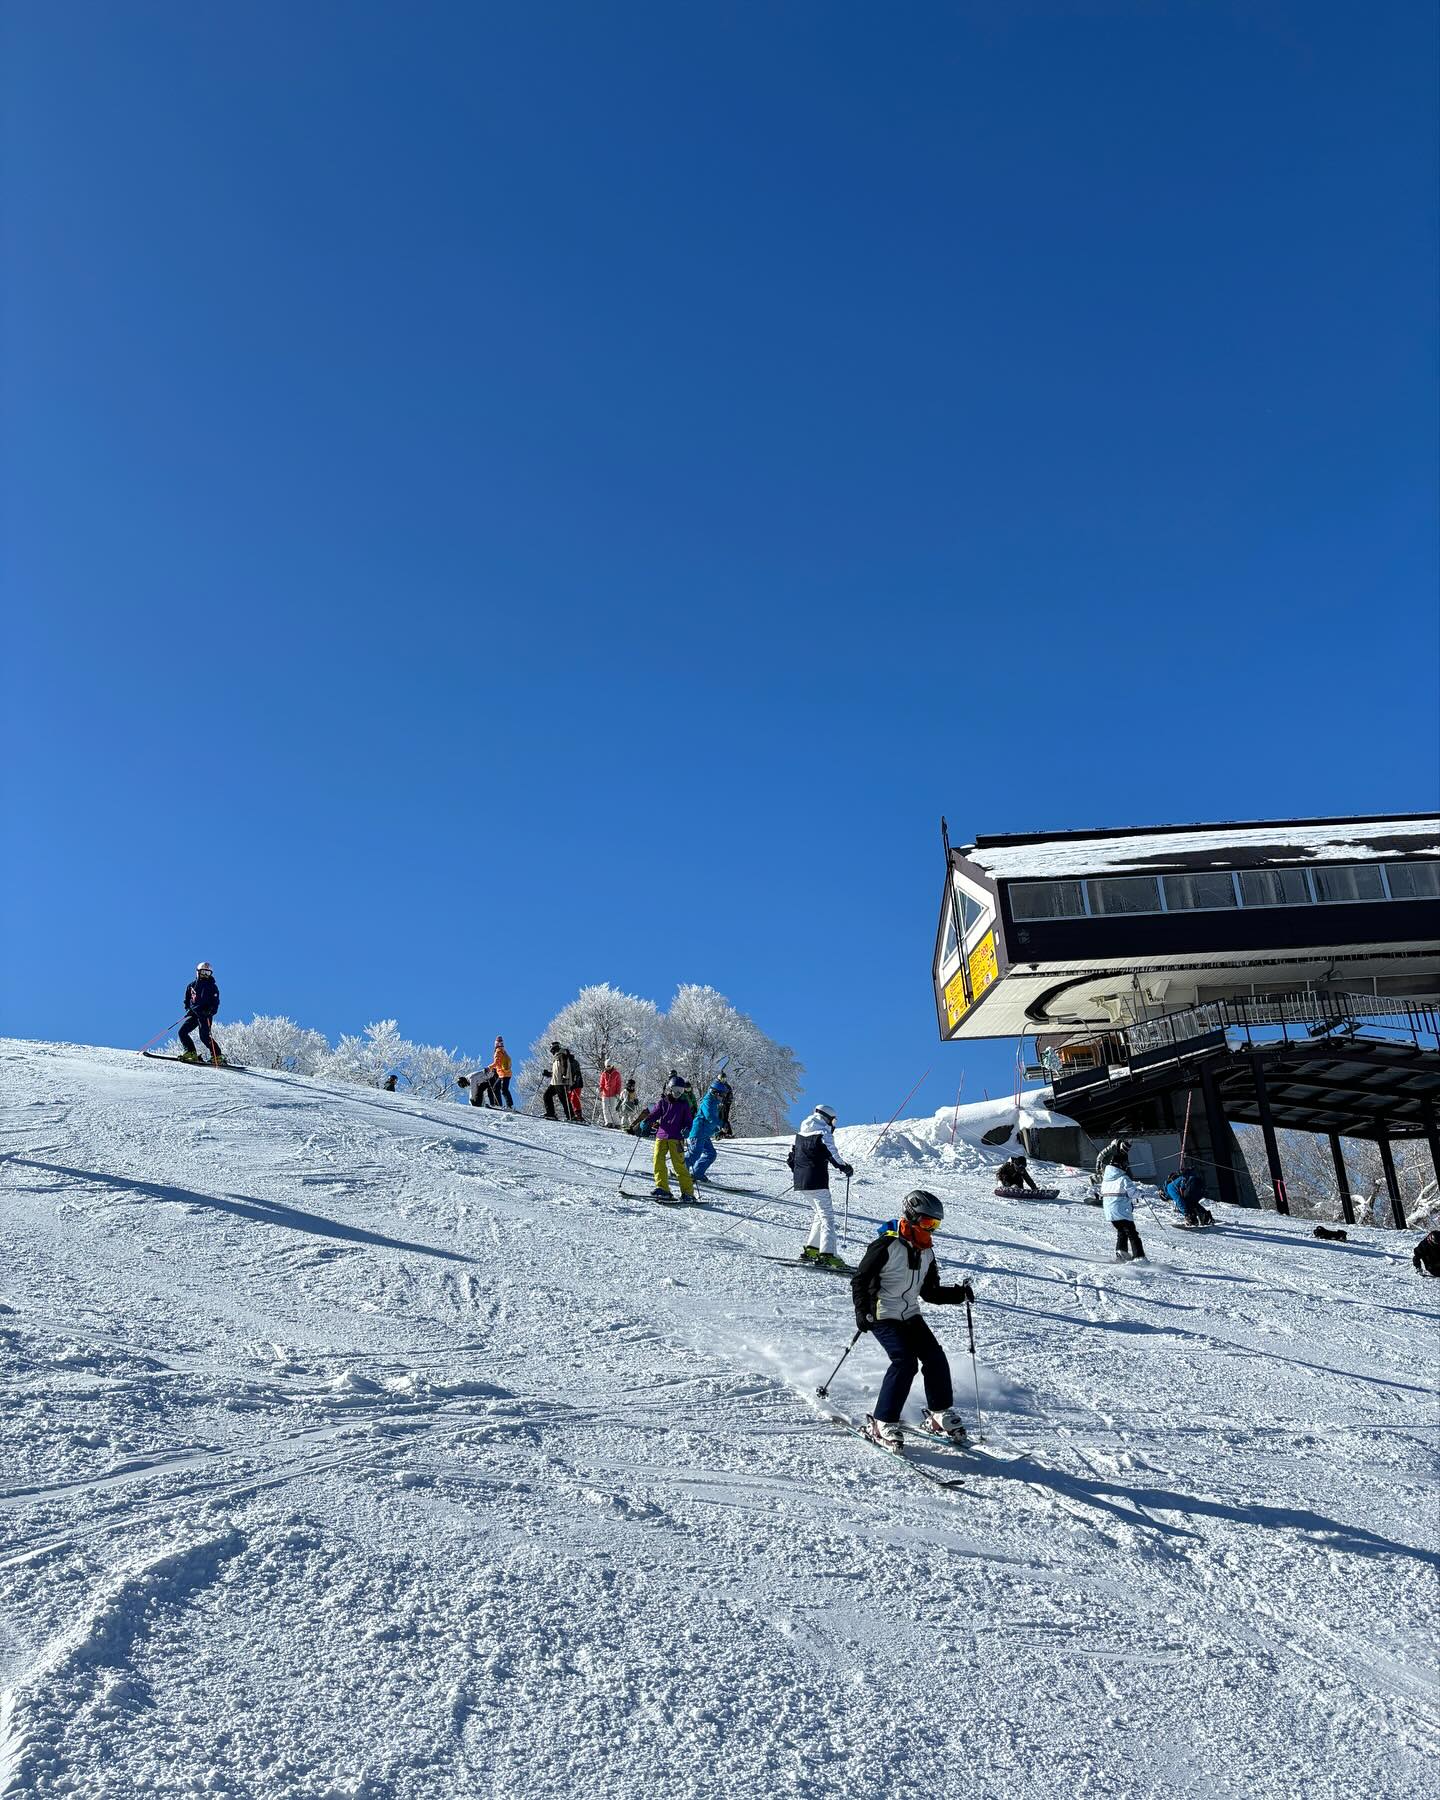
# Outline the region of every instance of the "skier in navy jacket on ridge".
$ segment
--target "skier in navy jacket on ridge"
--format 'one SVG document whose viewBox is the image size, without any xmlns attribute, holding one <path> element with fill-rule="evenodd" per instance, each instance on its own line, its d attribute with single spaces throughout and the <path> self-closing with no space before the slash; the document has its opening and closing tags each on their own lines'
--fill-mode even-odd
<svg viewBox="0 0 1440 1800">
<path fill-rule="evenodd" d="M 195 978 L 187 987 L 184 998 L 185 1014 L 179 1033 L 182 1050 L 182 1060 L 194 1063 L 201 1062 L 191 1034 L 198 1029 L 201 1040 L 216 1065 L 222 1064 L 224 1059 L 211 1034 L 211 1025 L 219 1010 L 220 994 L 211 965 L 203 960 L 197 966 Z"/>
</svg>

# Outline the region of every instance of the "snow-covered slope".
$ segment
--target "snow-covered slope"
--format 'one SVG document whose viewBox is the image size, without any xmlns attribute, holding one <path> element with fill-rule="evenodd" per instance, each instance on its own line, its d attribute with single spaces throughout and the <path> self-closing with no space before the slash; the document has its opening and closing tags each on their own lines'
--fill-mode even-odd
<svg viewBox="0 0 1440 1800">
<path fill-rule="evenodd" d="M 996 1201 L 984 1151 L 924 1172 L 948 1203 L 945 1261 L 975 1279 L 980 1391 L 993 1443 L 965 1458 L 925 1453 L 962 1487 L 942 1487 L 825 1422 L 813 1392 L 853 1330 L 846 1282 L 764 1259 L 797 1252 L 807 1223 L 774 1143 L 725 1145 L 708 1211 L 666 1210 L 616 1193 L 632 1139 L 289 1078 L 185 1069 L 108 1051 L 0 1042 L 0 1327 L 5 1383 L 0 1438 L 0 1794 L 298 1796 L 980 1795 L 1409 1796 L 1433 1790 L 1435 1727 L 1434 1291 L 1409 1271 L 1410 1236 L 1356 1232 L 1347 1246 L 1316 1242 L 1300 1224 L 1235 1212 L 1203 1240 L 1141 1218 L 1152 1263 L 1117 1268 L 1107 1227 L 1089 1207 Z M 898 1207 L 914 1165 L 881 1157 L 862 1169 L 851 1195 L 850 1249 Z M 873 1397 L 882 1358 L 864 1339 L 836 1379 L 832 1398 L 857 1417 Z M 963 1313 L 932 1314 L 973 1411 Z"/>
</svg>

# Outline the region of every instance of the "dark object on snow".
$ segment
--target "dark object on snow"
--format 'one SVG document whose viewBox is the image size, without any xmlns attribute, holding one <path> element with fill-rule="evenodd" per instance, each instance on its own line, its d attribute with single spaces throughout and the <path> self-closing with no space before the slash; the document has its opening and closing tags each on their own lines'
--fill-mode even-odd
<svg viewBox="0 0 1440 1800">
<path fill-rule="evenodd" d="M 383 1086 L 385 1092 L 396 1093 L 398 1079 L 396 1075 L 392 1073 L 386 1077 Z"/>
<path fill-rule="evenodd" d="M 1009 1199 L 1028 1200 L 1034 1199 L 1043 1200 L 1052 1200 L 1059 1197 L 1059 1190 L 1054 1188 L 1041 1188 L 1034 1186 L 1027 1188 L 1015 1186 L 997 1186 L 994 1191 L 995 1196 Z"/>
<path fill-rule="evenodd" d="M 1413 1267 L 1423 1276 L 1440 1277 L 1440 1229 L 1433 1229 L 1416 1245 L 1412 1259 Z"/>
<path fill-rule="evenodd" d="M 1348 1236 L 1344 1229 L 1331 1229 L 1318 1224 L 1314 1229 L 1312 1234 L 1315 1238 L 1330 1241 L 1348 1242 Z"/>
</svg>

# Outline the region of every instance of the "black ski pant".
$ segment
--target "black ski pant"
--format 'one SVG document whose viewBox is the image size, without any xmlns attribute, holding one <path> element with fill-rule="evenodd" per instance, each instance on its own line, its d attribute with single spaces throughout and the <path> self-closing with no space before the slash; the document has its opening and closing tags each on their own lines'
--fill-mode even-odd
<svg viewBox="0 0 1440 1800">
<path fill-rule="evenodd" d="M 1143 1258 L 1145 1254 L 1143 1244 L 1132 1219 L 1112 1221 L 1116 1236 L 1117 1255 Z"/>
<path fill-rule="evenodd" d="M 551 1082 L 544 1090 L 542 1096 L 545 1117 L 553 1121 L 557 1121 L 557 1115 L 554 1109 L 555 1102 L 558 1098 L 560 1106 L 559 1118 L 568 1121 L 570 1117 L 568 1096 L 565 1087 Z"/>
<path fill-rule="evenodd" d="M 184 1053 L 195 1054 L 195 1046 L 191 1033 L 198 1029 L 201 1041 L 207 1050 L 214 1054 L 215 1047 L 211 1032 L 211 1015 L 192 1011 L 187 1013 L 179 1031 L 179 1037 Z"/>
<path fill-rule="evenodd" d="M 873 1334 L 890 1358 L 890 1365 L 883 1380 L 874 1415 L 877 1421 L 894 1423 L 898 1421 L 918 1369 L 923 1365 L 926 1402 L 931 1411 L 941 1412 L 953 1403 L 953 1388 L 949 1364 L 942 1347 L 923 1317 L 917 1316 L 901 1321 L 878 1321 L 872 1328 Z"/>
<path fill-rule="evenodd" d="M 514 1102 L 511 1090 L 511 1076 L 500 1076 L 495 1079 L 500 1099 L 497 1104 L 503 1102 L 504 1108 L 514 1110 Z"/>
</svg>

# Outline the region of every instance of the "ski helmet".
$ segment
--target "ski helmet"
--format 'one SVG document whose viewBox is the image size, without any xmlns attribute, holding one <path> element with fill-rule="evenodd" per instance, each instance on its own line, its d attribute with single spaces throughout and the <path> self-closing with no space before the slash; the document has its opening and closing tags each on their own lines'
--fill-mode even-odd
<svg viewBox="0 0 1440 1800">
<path fill-rule="evenodd" d="M 943 1203 L 934 1193 L 927 1190 L 918 1189 L 912 1191 L 907 1195 L 903 1204 L 903 1217 L 913 1223 L 922 1219 L 942 1221 L 944 1217 Z"/>
<path fill-rule="evenodd" d="M 686 1090 L 686 1084 L 683 1078 L 677 1074 L 673 1074 L 667 1084 L 669 1089 L 677 1093 L 684 1093 Z"/>
<path fill-rule="evenodd" d="M 203 960 L 197 964 L 196 971 L 197 975 L 210 975 L 214 973 L 212 967 L 208 962 Z"/>
<path fill-rule="evenodd" d="M 833 1128 L 837 1121 L 837 1116 L 834 1108 L 827 1104 L 817 1104 L 813 1109 L 814 1113 L 818 1116 L 826 1119 Z"/>
</svg>

